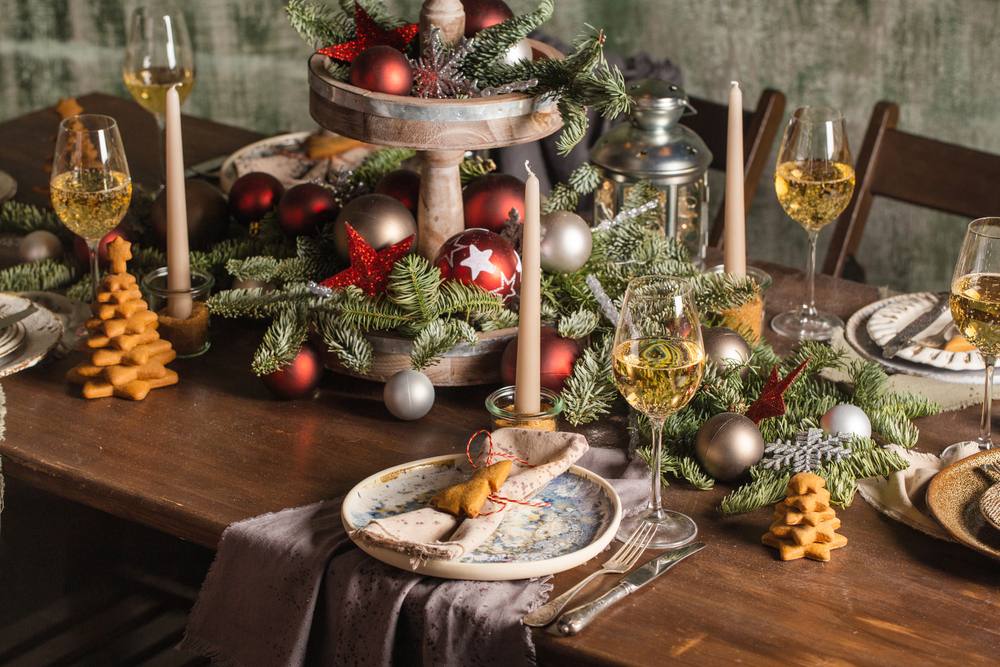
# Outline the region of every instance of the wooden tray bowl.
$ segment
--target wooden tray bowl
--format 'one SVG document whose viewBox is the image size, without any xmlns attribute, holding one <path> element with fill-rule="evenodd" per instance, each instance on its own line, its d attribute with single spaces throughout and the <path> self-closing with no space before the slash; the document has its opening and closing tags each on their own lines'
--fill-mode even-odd
<svg viewBox="0 0 1000 667">
<path fill-rule="evenodd" d="M 533 97 L 522 93 L 467 99 L 430 99 L 392 95 L 367 90 L 331 78 L 327 71 L 328 57 L 316 53 L 309 58 L 310 114 L 321 126 L 345 136 L 370 143 L 432 151 L 488 149 L 539 140 L 557 131 L 563 124 L 554 104 L 548 103 L 538 105 Z M 540 42 L 528 40 L 535 58 L 562 58 L 562 54 L 556 49 Z"/>
<path fill-rule="evenodd" d="M 443 356 L 441 360 L 423 371 L 435 386 L 465 386 L 498 383 L 500 379 L 501 357 L 506 346 L 517 334 L 517 328 L 508 328 L 479 334 L 479 342 L 474 345 L 460 344 Z M 410 362 L 411 340 L 389 334 L 368 334 L 367 338 L 372 342 L 374 350 L 372 368 L 367 375 L 357 374 L 341 365 L 335 353 L 323 352 L 325 367 L 338 373 L 370 380 L 385 382 L 397 372 L 411 368 Z M 325 350 L 325 345 L 317 348 Z"/>
</svg>

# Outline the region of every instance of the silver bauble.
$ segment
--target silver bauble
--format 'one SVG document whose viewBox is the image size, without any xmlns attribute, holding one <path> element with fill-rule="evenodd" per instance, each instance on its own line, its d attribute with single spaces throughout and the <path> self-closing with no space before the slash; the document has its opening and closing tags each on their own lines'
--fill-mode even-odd
<svg viewBox="0 0 1000 667">
<path fill-rule="evenodd" d="M 522 39 L 509 49 L 502 62 L 506 64 L 513 65 L 522 60 L 532 60 L 533 56 L 532 49 L 526 39 Z"/>
<path fill-rule="evenodd" d="M 541 236 L 540 255 L 541 267 L 546 271 L 560 273 L 571 273 L 581 268 L 589 258 L 592 250 L 592 234 L 589 225 L 577 214 L 567 211 L 555 211 L 541 217 Z"/>
<path fill-rule="evenodd" d="M 702 335 L 706 358 L 719 366 L 744 364 L 750 357 L 751 353 L 751 347 L 739 333 L 732 329 L 724 327 L 702 327 Z"/>
<path fill-rule="evenodd" d="M 53 233 L 43 230 L 36 230 L 21 238 L 18 245 L 18 254 L 21 262 L 37 262 L 49 259 L 59 259 L 63 253 L 63 247 L 59 238 Z"/>
<path fill-rule="evenodd" d="M 871 437 L 872 429 L 870 419 L 862 409 L 852 404 L 837 404 L 822 416 L 820 424 L 824 431 L 830 434 L 844 433 L 867 438 Z"/>
<path fill-rule="evenodd" d="M 696 435 L 695 452 L 697 458 L 709 475 L 716 479 L 726 481 L 734 480 L 740 477 L 763 456 L 765 445 L 762 435 L 752 420 L 740 414 L 725 412 L 711 417 L 700 427 Z"/>
<path fill-rule="evenodd" d="M 434 386 L 426 375 L 416 370 L 403 370 L 393 375 L 385 385 L 383 395 L 384 403 L 391 414 L 402 420 L 416 420 L 426 415 L 433 405 L 435 398 Z"/>
<path fill-rule="evenodd" d="M 334 239 L 337 255 L 345 262 L 349 261 L 348 241 L 345 223 L 349 223 L 365 240 L 378 251 L 417 233 L 417 225 L 410 211 L 396 199 L 383 194 L 366 194 L 358 197 L 348 202 L 339 213 L 334 224 Z"/>
</svg>

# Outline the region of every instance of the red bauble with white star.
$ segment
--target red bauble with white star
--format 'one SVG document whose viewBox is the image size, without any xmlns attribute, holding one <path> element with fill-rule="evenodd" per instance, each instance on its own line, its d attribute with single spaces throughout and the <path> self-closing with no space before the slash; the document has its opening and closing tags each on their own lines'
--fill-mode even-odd
<svg viewBox="0 0 1000 667">
<path fill-rule="evenodd" d="M 444 280 L 457 280 L 463 283 L 476 285 L 507 300 L 516 295 L 520 284 L 521 264 L 519 255 L 509 241 L 498 234 L 485 229 L 468 229 L 453 236 L 444 242 L 437 254 L 434 263 L 439 269 Z"/>
</svg>

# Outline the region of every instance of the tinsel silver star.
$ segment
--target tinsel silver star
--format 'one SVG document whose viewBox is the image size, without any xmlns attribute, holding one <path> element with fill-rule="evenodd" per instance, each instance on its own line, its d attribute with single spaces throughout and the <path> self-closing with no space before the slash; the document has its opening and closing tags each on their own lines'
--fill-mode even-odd
<svg viewBox="0 0 1000 667">
<path fill-rule="evenodd" d="M 827 435 L 819 428 L 810 428 L 796 434 L 794 441 L 788 440 L 768 444 L 765 448 L 764 457 L 759 464 L 764 468 L 779 471 L 787 470 L 795 473 L 817 470 L 824 462 L 839 461 L 851 454 L 851 449 L 845 445 L 851 441 L 852 435 L 845 433 Z"/>
</svg>

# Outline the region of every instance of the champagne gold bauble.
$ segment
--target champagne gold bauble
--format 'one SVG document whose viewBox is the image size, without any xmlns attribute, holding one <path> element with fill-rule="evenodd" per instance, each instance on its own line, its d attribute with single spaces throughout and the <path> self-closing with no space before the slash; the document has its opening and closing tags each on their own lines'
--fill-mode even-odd
<svg viewBox="0 0 1000 667">
<path fill-rule="evenodd" d="M 541 241 L 540 252 L 541 267 L 546 271 L 560 273 L 571 273 L 580 269 L 590 257 L 592 246 L 592 235 L 589 225 L 577 214 L 567 211 L 555 211 L 543 216 L 541 220 Z"/>
<path fill-rule="evenodd" d="M 702 327 L 702 334 L 706 358 L 719 366 L 744 364 L 749 360 L 751 353 L 751 348 L 744 338 L 737 332 L 731 329 L 723 327 Z"/>
<path fill-rule="evenodd" d="M 63 247 L 59 238 L 54 234 L 45 230 L 35 230 L 21 238 L 18 244 L 18 255 L 21 262 L 37 262 L 49 259 L 57 260 L 63 256 Z"/>
<path fill-rule="evenodd" d="M 740 414 L 725 412 L 711 417 L 700 427 L 696 435 L 695 448 L 696 457 L 709 475 L 718 480 L 727 481 L 734 480 L 740 477 L 763 456 L 765 444 L 758 428 L 750 419 Z"/>
<path fill-rule="evenodd" d="M 335 221 L 334 238 L 337 255 L 345 262 L 349 261 L 347 233 L 345 223 L 349 223 L 374 249 L 381 250 L 417 233 L 417 226 L 412 214 L 402 203 L 392 197 L 380 194 L 367 194 L 356 198 L 347 203 L 340 212 Z"/>
</svg>

